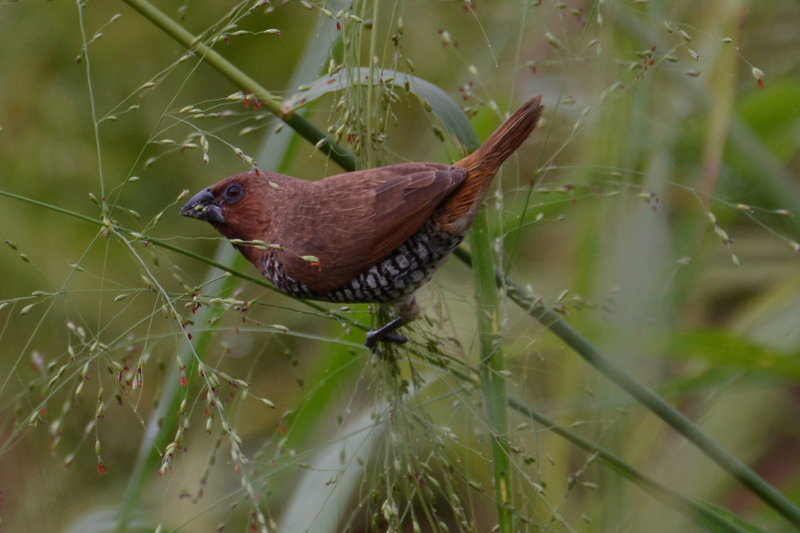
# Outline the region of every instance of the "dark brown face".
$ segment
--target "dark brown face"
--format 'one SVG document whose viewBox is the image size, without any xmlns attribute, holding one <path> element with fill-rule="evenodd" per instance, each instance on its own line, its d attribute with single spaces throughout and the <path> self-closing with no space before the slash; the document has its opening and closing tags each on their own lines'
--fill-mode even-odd
<svg viewBox="0 0 800 533">
<path fill-rule="evenodd" d="M 257 240 L 261 238 L 269 219 L 269 200 L 273 191 L 266 177 L 251 172 L 231 176 L 201 191 L 185 204 L 180 212 L 181 215 L 209 222 L 228 239 L 235 238 L 245 240 Z"/>
</svg>

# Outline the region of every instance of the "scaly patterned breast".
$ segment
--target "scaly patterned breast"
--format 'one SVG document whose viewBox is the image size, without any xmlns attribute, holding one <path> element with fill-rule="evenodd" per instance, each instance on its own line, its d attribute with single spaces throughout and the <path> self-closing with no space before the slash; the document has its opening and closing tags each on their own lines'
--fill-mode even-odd
<svg viewBox="0 0 800 533">
<path fill-rule="evenodd" d="M 397 301 L 411 293 L 430 280 L 435 271 L 462 240 L 462 236 L 456 236 L 437 230 L 430 219 L 424 226 L 386 258 L 363 272 L 341 287 L 333 291 L 321 292 L 312 291 L 304 284 L 292 278 L 284 273 L 274 254 L 269 254 L 264 257 L 262 271 L 269 280 L 284 293 L 305 299 L 344 303 L 388 303 Z"/>
</svg>

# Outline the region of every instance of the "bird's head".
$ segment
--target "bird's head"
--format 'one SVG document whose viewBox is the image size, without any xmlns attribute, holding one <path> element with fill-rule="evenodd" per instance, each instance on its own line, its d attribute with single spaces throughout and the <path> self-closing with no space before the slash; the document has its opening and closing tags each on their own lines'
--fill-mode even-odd
<svg viewBox="0 0 800 533">
<path fill-rule="evenodd" d="M 239 239 L 247 241 L 263 239 L 264 231 L 268 228 L 270 217 L 270 199 L 276 192 L 275 185 L 264 172 L 248 172 L 229 177 L 199 192 L 184 205 L 180 211 L 181 215 L 209 222 L 222 234 L 229 239 Z"/>
</svg>

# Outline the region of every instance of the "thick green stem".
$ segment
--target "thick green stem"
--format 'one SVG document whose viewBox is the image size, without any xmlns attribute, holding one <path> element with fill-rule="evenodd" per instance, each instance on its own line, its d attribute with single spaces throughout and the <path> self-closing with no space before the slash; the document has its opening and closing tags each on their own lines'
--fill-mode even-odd
<svg viewBox="0 0 800 533">
<path fill-rule="evenodd" d="M 498 509 L 499 529 L 500 533 L 511 533 L 513 529 L 511 470 L 509 451 L 507 412 L 507 396 L 505 378 L 501 373 L 504 369 L 502 346 L 503 338 L 500 329 L 498 291 L 494 273 L 495 270 L 486 213 L 482 211 L 475 223 L 471 233 L 473 251 L 473 267 L 476 290 L 480 347 L 479 373 L 483 390 L 483 399 L 491 435 L 493 474 Z"/>
</svg>

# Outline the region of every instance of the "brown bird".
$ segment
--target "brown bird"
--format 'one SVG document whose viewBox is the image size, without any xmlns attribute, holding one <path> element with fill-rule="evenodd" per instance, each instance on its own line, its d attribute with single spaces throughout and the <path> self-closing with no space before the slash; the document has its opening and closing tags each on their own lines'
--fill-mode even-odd
<svg viewBox="0 0 800 533">
<path fill-rule="evenodd" d="M 406 163 L 335 175 L 314 183 L 270 172 L 252 171 L 231 176 L 198 193 L 180 211 L 181 215 L 208 221 L 225 237 L 238 240 L 233 244 L 271 282 L 284 293 L 300 298 L 345 303 L 367 302 L 393 304 L 398 317 L 382 328 L 367 333 L 367 346 L 372 347 L 379 341 L 405 343 L 405 337 L 391 332 L 417 318 L 422 311 L 413 292 L 432 278 L 434 272 L 460 243 L 476 220 L 492 180 L 501 165 L 530 135 L 542 113 L 541 95 L 524 104 L 476 151 L 453 165 L 434 163 Z"/>
</svg>

